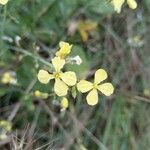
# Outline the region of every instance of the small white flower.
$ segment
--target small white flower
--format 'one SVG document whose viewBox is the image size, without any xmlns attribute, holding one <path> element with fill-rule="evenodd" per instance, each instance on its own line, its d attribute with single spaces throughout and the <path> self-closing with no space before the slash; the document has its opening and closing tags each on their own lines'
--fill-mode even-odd
<svg viewBox="0 0 150 150">
<path fill-rule="evenodd" d="M 14 85 L 18 85 L 17 84 L 16 72 L 12 71 L 10 71 L 10 74 L 12 78 L 11 77 L 10 84 Z"/>
<path fill-rule="evenodd" d="M 70 58 L 70 61 L 74 62 L 75 64 L 80 65 L 82 62 L 82 60 L 80 56 L 79 55 L 75 55 L 77 56 Z"/>
<path fill-rule="evenodd" d="M 14 42 L 13 41 L 13 39 L 11 37 L 7 36 L 2 36 L 2 40 L 7 41 L 10 43 Z"/>
<path fill-rule="evenodd" d="M 15 42 L 19 47 L 20 43 L 21 37 L 17 35 L 16 36 L 15 38 Z"/>
<path fill-rule="evenodd" d="M 17 85 L 17 79 L 12 79 L 10 82 L 10 84 L 15 85 Z"/>
<path fill-rule="evenodd" d="M 35 47 L 36 51 L 39 51 L 41 49 L 39 48 L 41 47 L 37 46 Z"/>
</svg>

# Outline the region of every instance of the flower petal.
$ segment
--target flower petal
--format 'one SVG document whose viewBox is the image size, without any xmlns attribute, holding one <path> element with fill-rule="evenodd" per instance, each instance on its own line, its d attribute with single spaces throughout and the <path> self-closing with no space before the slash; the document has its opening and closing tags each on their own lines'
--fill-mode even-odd
<svg viewBox="0 0 150 150">
<path fill-rule="evenodd" d="M 59 44 L 60 48 L 58 52 L 56 52 L 56 56 L 63 58 L 71 52 L 72 45 L 69 45 L 69 43 L 61 41 L 60 43 L 59 41 Z"/>
<path fill-rule="evenodd" d="M 66 72 L 61 74 L 61 78 L 68 86 L 72 86 L 76 84 L 77 80 L 76 75 L 74 72 L 70 71 Z"/>
<path fill-rule="evenodd" d="M 114 10 L 118 13 L 122 12 L 121 11 L 122 6 L 125 1 L 126 0 L 113 0 L 112 2 L 114 6 Z"/>
<path fill-rule="evenodd" d="M 47 71 L 43 70 L 39 70 L 39 72 L 37 76 L 39 81 L 44 84 L 46 84 L 50 81 L 49 80 L 54 78 L 53 75 L 49 74 Z"/>
<path fill-rule="evenodd" d="M 4 5 L 8 3 L 8 0 L 0 0 L 0 4 Z"/>
<path fill-rule="evenodd" d="M 127 2 L 128 6 L 132 9 L 136 9 L 137 8 L 137 4 L 135 0 L 127 0 Z"/>
<path fill-rule="evenodd" d="M 60 43 L 59 41 L 60 50 L 59 50 L 61 53 L 68 54 L 70 53 L 72 47 L 73 46 L 69 44 L 69 43 L 61 41 Z"/>
<path fill-rule="evenodd" d="M 98 85 L 98 90 L 102 92 L 104 95 L 109 96 L 112 94 L 113 94 L 114 90 L 114 88 L 112 84 L 110 83 L 103 83 L 105 84 Z"/>
<path fill-rule="evenodd" d="M 84 30 L 82 30 L 80 29 L 79 31 L 82 39 L 84 43 L 85 42 L 87 41 L 89 36 L 88 34 L 89 33 Z"/>
<path fill-rule="evenodd" d="M 81 80 L 77 85 L 78 92 L 79 91 L 83 93 L 87 92 L 93 88 L 93 84 L 90 82 L 85 80 Z"/>
<path fill-rule="evenodd" d="M 52 63 L 56 71 L 60 71 L 63 67 L 65 63 L 65 60 L 60 58 L 61 57 L 55 57 L 52 59 Z"/>
<path fill-rule="evenodd" d="M 65 97 L 63 97 L 61 101 L 61 104 L 60 104 L 62 108 L 66 109 L 67 107 L 68 109 L 69 103 L 69 102 L 67 98 Z"/>
<path fill-rule="evenodd" d="M 63 96 L 67 95 L 68 87 L 64 82 L 59 79 L 57 79 L 55 80 L 54 89 L 55 93 L 59 96 Z"/>
<path fill-rule="evenodd" d="M 98 102 L 98 93 L 96 89 L 94 89 L 91 91 L 90 92 L 87 96 L 86 99 L 88 104 L 92 106 L 97 104 Z"/>
<path fill-rule="evenodd" d="M 99 69 L 95 72 L 95 76 L 94 83 L 98 83 L 97 84 L 103 81 L 107 78 L 107 72 L 103 69 Z"/>
<path fill-rule="evenodd" d="M 90 20 L 87 20 L 83 21 L 79 21 L 78 25 L 78 29 L 80 34 L 83 41 L 84 42 L 86 42 L 87 41 L 89 36 L 89 32 L 96 29 L 97 25 L 97 22 L 95 22 Z"/>
</svg>

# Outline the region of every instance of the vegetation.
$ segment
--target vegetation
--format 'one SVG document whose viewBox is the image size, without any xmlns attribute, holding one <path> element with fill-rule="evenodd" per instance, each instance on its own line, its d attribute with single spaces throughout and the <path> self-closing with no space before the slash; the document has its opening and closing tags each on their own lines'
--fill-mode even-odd
<svg viewBox="0 0 150 150">
<path fill-rule="evenodd" d="M 118 4 L 116 0 L 108 0 L 13 0 L 0 0 L 0 149 L 3 150 L 98 150 L 149 150 L 150 144 L 150 66 L 149 48 L 150 36 L 149 20 L 150 10 L 150 0 L 137 1 L 137 9 L 135 0 L 127 0 L 127 3 L 122 1 L 122 4 Z M 58 93 L 65 88 L 59 85 L 59 92 L 54 87 L 54 80 L 50 81 L 49 73 L 52 73 L 56 67 L 53 67 L 51 61 L 57 56 L 58 63 L 58 57 L 65 61 L 63 72 L 69 71 L 73 72 L 72 76 L 77 79 L 67 87 L 67 94 Z M 108 75 L 108 79 L 103 83 L 110 82 L 112 86 L 104 90 L 100 89 L 98 100 L 94 97 L 90 103 L 86 97 L 88 93 L 84 93 L 80 85 L 84 79 L 93 83 L 95 72 L 100 69 L 104 69 Z M 69 52 L 61 53 L 61 41 L 67 42 Z M 39 76 L 39 70 L 45 70 L 44 75 Z"/>
</svg>

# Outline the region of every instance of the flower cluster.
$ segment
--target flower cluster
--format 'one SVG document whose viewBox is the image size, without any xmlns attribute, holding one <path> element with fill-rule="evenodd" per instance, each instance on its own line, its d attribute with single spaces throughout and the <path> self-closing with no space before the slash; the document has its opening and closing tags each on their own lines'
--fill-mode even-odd
<svg viewBox="0 0 150 150">
<path fill-rule="evenodd" d="M 122 12 L 121 11 L 122 6 L 125 2 L 126 1 L 128 5 L 131 9 L 136 9 L 137 5 L 136 1 L 134 0 L 112 0 L 112 3 L 114 7 L 114 10 L 118 13 Z"/>
<path fill-rule="evenodd" d="M 57 96 L 62 97 L 61 104 L 61 105 L 63 108 L 67 108 L 69 104 L 68 101 L 69 100 L 65 97 L 68 95 L 69 88 L 75 86 L 77 86 L 78 91 L 82 93 L 84 93 L 90 91 L 86 98 L 87 102 L 89 105 L 93 105 L 97 104 L 98 100 L 98 91 L 99 91 L 104 94 L 104 95 L 109 96 L 113 93 L 114 89 L 112 84 L 110 83 L 100 83 L 103 81 L 107 78 L 107 74 L 105 70 L 103 69 L 98 69 L 95 74 L 95 76 L 94 83 L 84 80 L 82 80 L 78 82 L 77 78 L 76 73 L 72 71 L 68 71 L 64 72 L 63 69 L 67 61 L 67 56 L 70 54 L 72 47 L 73 46 L 66 42 L 60 42 L 59 44 L 60 48 L 56 53 L 54 58 L 53 58 L 51 62 L 53 67 L 53 71 L 51 72 L 46 71 L 48 70 L 42 70 L 44 69 L 39 70 L 38 74 L 37 76 L 39 81 L 44 84 L 48 84 L 50 80 L 54 80 L 54 92 L 55 92 Z"/>
<path fill-rule="evenodd" d="M 5 84 L 9 84 L 16 85 L 17 83 L 16 73 L 13 71 L 7 71 L 9 72 L 5 72 L 2 76 L 1 79 L 1 83 Z"/>
</svg>

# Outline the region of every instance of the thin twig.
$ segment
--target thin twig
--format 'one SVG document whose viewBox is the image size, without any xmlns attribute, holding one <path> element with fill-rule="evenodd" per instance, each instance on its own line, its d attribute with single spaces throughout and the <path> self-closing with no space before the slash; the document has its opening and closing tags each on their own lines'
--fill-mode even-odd
<svg viewBox="0 0 150 150">
<path fill-rule="evenodd" d="M 46 104 L 44 101 L 40 100 L 40 103 L 51 117 L 53 122 L 59 126 L 59 127 L 64 133 L 66 137 L 68 142 L 71 141 L 73 141 L 74 138 L 69 134 L 68 134 L 64 128 L 58 120 L 56 116 L 54 114 Z"/>
<path fill-rule="evenodd" d="M 13 110 L 9 116 L 7 120 L 10 121 L 14 120 L 13 119 L 16 115 L 21 105 L 21 103 L 19 101 L 15 106 Z"/>
<path fill-rule="evenodd" d="M 98 144 L 99 149 L 104 150 L 108 150 L 106 146 L 98 139 L 96 139 L 98 138 L 94 136 L 81 122 L 81 121 L 78 120 L 75 116 L 76 115 L 74 115 L 70 113 L 69 112 L 69 116 L 73 119 L 73 121 L 77 123 L 77 124 L 84 132 L 97 146 Z"/>
<path fill-rule="evenodd" d="M 10 45 L 10 49 L 15 51 L 20 52 L 33 58 L 39 61 L 48 66 L 52 68 L 53 67 L 52 64 L 51 64 L 43 59 L 37 56 L 34 55 L 36 54 L 31 53 L 28 51 L 24 49 L 11 46 Z"/>
<path fill-rule="evenodd" d="M 137 93 L 132 93 L 129 91 L 123 91 L 125 92 L 118 90 L 115 90 L 120 93 L 118 94 L 122 94 L 122 95 L 131 99 L 132 99 L 145 102 L 150 103 L 150 99 L 137 95 L 135 94 Z"/>
</svg>

